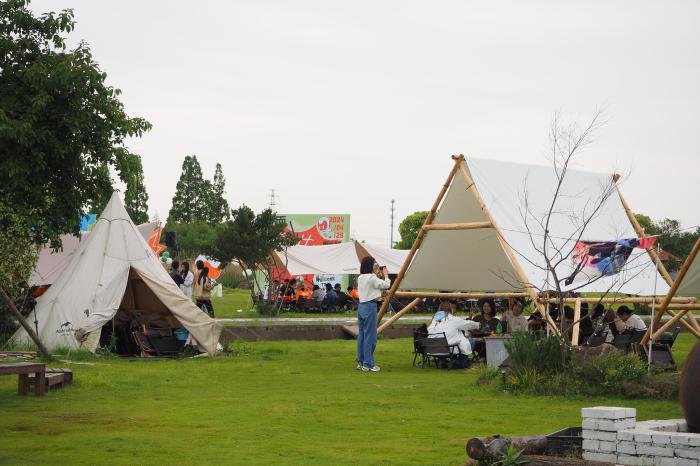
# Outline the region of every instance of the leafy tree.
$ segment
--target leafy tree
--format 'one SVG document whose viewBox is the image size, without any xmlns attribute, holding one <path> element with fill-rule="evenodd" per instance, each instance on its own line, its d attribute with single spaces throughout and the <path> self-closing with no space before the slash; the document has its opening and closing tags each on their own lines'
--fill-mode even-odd
<svg viewBox="0 0 700 466">
<path fill-rule="evenodd" d="M 149 221 L 148 210 L 148 195 L 146 191 L 143 176 L 143 170 L 140 158 L 135 158 L 133 170 L 130 177 L 125 194 L 125 208 L 129 214 L 133 222 L 137 224 L 145 223 Z"/>
<path fill-rule="evenodd" d="M 645 215 L 641 214 L 635 216 L 647 235 L 658 235 L 658 241 L 661 245 L 661 249 L 666 253 L 663 262 L 665 267 L 671 272 L 679 270 L 684 260 L 689 254 L 698 237 L 700 236 L 700 228 L 688 231 L 683 231 L 680 221 L 668 218 L 655 222 Z"/>
<path fill-rule="evenodd" d="M 269 208 L 256 215 L 249 207 L 244 205 L 231 212 L 231 219 L 218 226 L 214 246 L 210 252 L 213 257 L 223 262 L 230 262 L 235 259 L 241 264 L 252 270 L 259 270 L 266 274 L 268 281 L 275 266 L 270 257 L 270 253 L 275 250 L 281 250 L 297 243 L 299 239 L 289 232 L 285 232 L 286 222 Z M 254 273 L 252 278 L 257 284 L 250 292 L 255 293 L 255 289 L 261 289 Z"/>
<path fill-rule="evenodd" d="M 222 172 L 222 167 L 220 163 L 217 163 L 215 171 L 209 192 L 209 198 L 207 202 L 207 207 L 209 211 L 208 218 L 208 222 L 212 224 L 217 224 L 229 219 L 230 218 L 228 202 L 224 199 L 225 189 L 225 179 Z"/>
<path fill-rule="evenodd" d="M 169 213 L 168 222 L 183 223 L 204 222 L 208 221 L 207 205 L 210 188 L 203 178 L 201 167 L 195 154 L 191 156 L 186 156 L 183 162 L 181 175 L 176 187 L 176 191 L 172 201 L 172 206 Z"/>
<path fill-rule="evenodd" d="M 399 225 L 399 232 L 401 236 L 401 240 L 395 244 L 395 249 L 410 249 L 412 246 L 419 232 L 427 217 L 428 213 L 427 211 L 418 211 L 404 218 Z"/>
<path fill-rule="evenodd" d="M 75 24 L 72 9 L 36 17 L 28 8 L 29 0 L 8 0 L 0 3 L 0 187 L 0 201 L 23 220 L 24 224 L 31 225 L 33 243 L 42 244 L 49 240 L 58 246 L 60 233 L 78 233 L 80 216 L 90 204 L 112 189 L 111 168 L 128 184 L 129 168 L 138 157 L 123 145 L 126 138 L 139 137 L 152 126 L 144 119 L 128 117 L 119 99 L 120 91 L 106 84 L 107 76 L 93 59 L 89 46 L 82 41 L 74 50 L 67 50 L 65 36 L 73 30 Z"/>
<path fill-rule="evenodd" d="M 192 223 L 168 223 L 165 228 L 166 231 L 172 231 L 176 232 L 176 238 L 178 249 L 177 258 L 182 259 L 192 259 L 201 253 L 206 253 L 213 248 L 216 238 L 216 231 L 213 226 L 203 222 L 196 222 Z M 164 234 L 162 240 L 164 243 Z"/>
</svg>

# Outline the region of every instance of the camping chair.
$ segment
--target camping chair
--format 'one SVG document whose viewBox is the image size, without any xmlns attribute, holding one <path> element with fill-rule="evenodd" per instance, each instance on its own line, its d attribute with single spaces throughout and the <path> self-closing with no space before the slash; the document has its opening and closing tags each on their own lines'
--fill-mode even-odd
<svg viewBox="0 0 700 466">
<path fill-rule="evenodd" d="M 417 359 L 420 355 L 421 359 L 420 364 L 422 368 L 426 361 L 426 355 L 422 340 L 428 337 L 427 327 L 424 323 L 422 326 L 413 329 L 413 366 L 416 366 Z"/>
<path fill-rule="evenodd" d="M 156 351 L 146 334 L 137 330 L 132 332 L 132 337 L 142 356 L 143 357 L 153 357 L 157 355 Z"/>
<path fill-rule="evenodd" d="M 451 368 L 455 367 L 460 355 L 462 354 L 458 344 L 449 345 L 445 333 L 441 333 L 435 334 L 421 340 L 422 345 L 428 362 L 428 366 L 430 366 L 430 361 L 432 358 L 436 368 Z M 454 350 L 456 347 L 456 353 Z"/>
</svg>

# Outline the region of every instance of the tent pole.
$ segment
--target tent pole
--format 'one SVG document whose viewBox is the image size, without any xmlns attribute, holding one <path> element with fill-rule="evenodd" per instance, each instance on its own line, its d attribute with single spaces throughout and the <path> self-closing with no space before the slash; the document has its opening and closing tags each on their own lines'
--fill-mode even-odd
<svg viewBox="0 0 700 466">
<path fill-rule="evenodd" d="M 496 233 L 500 243 L 504 251 L 508 257 L 519 279 L 526 289 L 540 313 L 549 325 L 553 327 L 555 333 L 559 335 L 559 331 L 542 304 L 538 300 L 538 295 L 536 291 L 529 282 L 525 272 L 508 242 L 505 239 L 499 227 L 494 220 L 482 197 L 477 189 L 473 180 L 464 165 L 460 163 L 459 169 L 467 184 L 468 188 L 475 197 L 482 211 Z"/>
<path fill-rule="evenodd" d="M 634 213 L 622 194 L 617 182 L 620 178 L 620 174 L 613 174 L 613 180 L 615 183 L 616 189 L 624 209 L 635 231 L 639 237 L 646 237 L 646 234 L 636 218 Z M 669 286 L 673 287 L 673 280 L 662 262 L 658 258 L 657 252 L 652 248 L 648 248 L 647 251 L 651 259 L 656 265 L 659 272 L 662 276 Z M 696 331 L 700 332 L 700 326 L 695 317 L 694 313 L 690 313 L 686 317 L 689 324 L 694 327 Z M 657 325 L 666 309 L 659 308 L 655 317 L 655 322 Z M 645 336 L 645 341 L 650 335 L 649 330 Z"/>
<path fill-rule="evenodd" d="M 396 278 L 392 284 L 389 291 L 382 304 L 377 316 L 377 321 L 380 322 L 386 312 L 391 299 L 398 288 L 412 260 L 424 237 L 426 230 L 421 228 L 418 233 L 415 240 L 403 265 Z M 423 227 L 432 224 L 435 214 L 451 183 L 461 163 L 464 159 L 464 155 L 453 155 L 454 165 L 449 175 L 426 218 Z"/>
<path fill-rule="evenodd" d="M 412 310 L 414 308 L 421 302 L 422 298 L 416 298 L 385 322 L 378 328 L 377 333 L 380 334 L 387 328 L 405 314 Z"/>
<path fill-rule="evenodd" d="M 671 288 L 665 297 L 654 316 L 653 325 L 648 328 L 640 344 L 647 344 L 651 336 L 651 328 L 656 326 L 660 321 L 662 316 L 666 310 L 671 300 L 675 295 L 691 265 L 700 251 L 700 238 L 698 238 L 695 243 L 689 255 L 683 264 L 674 282 L 672 283 Z M 679 320 L 685 312 L 681 311 L 671 319 Z M 697 330 L 693 333 L 698 336 Z"/>
<path fill-rule="evenodd" d="M 578 345 L 580 325 L 581 307 L 581 300 L 580 298 L 575 301 L 573 321 L 572 336 L 571 343 L 573 347 Z"/>
</svg>

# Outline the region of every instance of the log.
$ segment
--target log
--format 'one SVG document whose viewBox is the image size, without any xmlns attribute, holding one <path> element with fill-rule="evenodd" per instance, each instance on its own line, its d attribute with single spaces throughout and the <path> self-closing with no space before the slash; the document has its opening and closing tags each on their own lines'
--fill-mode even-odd
<svg viewBox="0 0 700 466">
<path fill-rule="evenodd" d="M 524 454 L 542 454 L 546 451 L 547 439 L 543 436 L 530 436 L 524 437 L 502 438 L 498 437 L 472 438 L 466 443 L 466 452 L 471 459 L 480 460 L 489 460 L 494 461 L 499 459 L 502 453 L 504 453 L 511 444 Z"/>
<path fill-rule="evenodd" d="M 454 223 L 448 224 L 436 224 L 424 225 L 422 228 L 429 231 L 432 230 L 464 230 L 479 229 L 492 228 L 492 224 L 486 220 L 481 222 Z"/>
</svg>

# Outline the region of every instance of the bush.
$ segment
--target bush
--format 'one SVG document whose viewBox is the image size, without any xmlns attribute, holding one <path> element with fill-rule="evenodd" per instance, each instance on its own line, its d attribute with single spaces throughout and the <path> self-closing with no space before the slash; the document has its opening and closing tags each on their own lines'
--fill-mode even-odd
<svg viewBox="0 0 700 466">
<path fill-rule="evenodd" d="M 246 282 L 246 279 L 244 275 L 235 272 L 235 271 L 224 269 L 219 277 L 218 282 L 222 284 L 226 288 L 239 288 L 242 283 Z"/>
<path fill-rule="evenodd" d="M 259 315 L 266 316 L 275 316 L 275 317 L 279 315 L 279 308 L 273 304 L 266 302 L 260 302 L 255 305 L 255 310 L 256 309 Z"/>
<path fill-rule="evenodd" d="M 511 360 L 511 369 L 516 372 L 533 370 L 538 373 L 544 375 L 560 372 L 570 366 L 570 353 L 568 347 L 561 345 L 559 340 L 554 336 L 538 338 L 535 335 L 523 332 L 517 332 L 512 334 L 512 338 L 504 343 Z"/>
<path fill-rule="evenodd" d="M 626 395 L 625 384 L 639 385 L 647 376 L 647 366 L 636 354 L 626 354 L 615 351 L 590 360 L 574 367 L 574 374 L 581 383 L 583 392 L 606 395 Z"/>
</svg>

